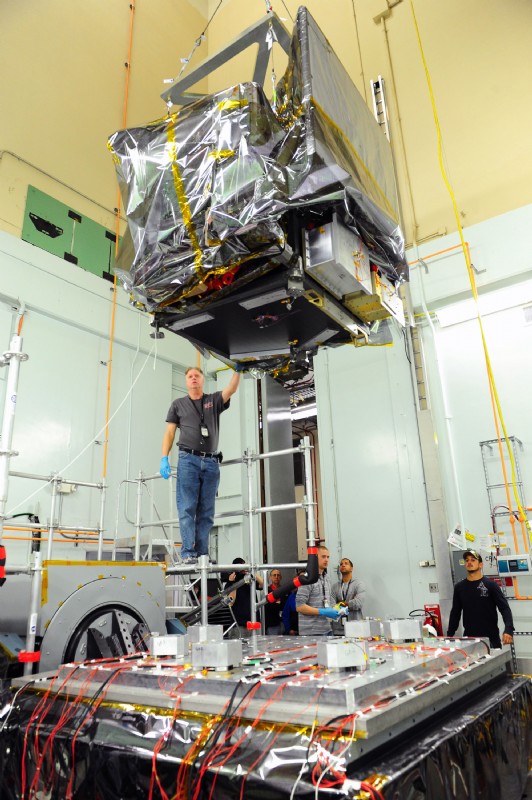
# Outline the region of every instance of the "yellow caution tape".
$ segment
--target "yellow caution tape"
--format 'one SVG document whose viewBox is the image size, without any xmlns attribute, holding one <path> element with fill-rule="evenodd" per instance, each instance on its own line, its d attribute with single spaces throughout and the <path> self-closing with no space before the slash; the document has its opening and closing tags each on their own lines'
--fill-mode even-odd
<svg viewBox="0 0 532 800">
<path fill-rule="evenodd" d="M 192 220 L 192 216 L 189 204 L 186 195 L 184 186 L 177 161 L 177 146 L 175 138 L 175 123 L 176 119 L 175 115 L 171 115 L 168 120 L 167 125 L 167 137 L 169 145 L 169 156 L 171 164 L 174 185 L 183 220 L 188 232 L 194 253 L 194 265 L 198 276 L 201 272 L 202 266 L 202 253 Z"/>
<path fill-rule="evenodd" d="M 224 100 L 217 104 L 218 110 L 223 111 L 236 109 L 245 107 L 248 103 L 248 99 L 240 99 L 238 100 Z"/>
<path fill-rule="evenodd" d="M 219 151 L 213 151 L 209 153 L 209 157 L 216 159 L 218 161 L 222 159 L 234 156 L 236 152 L 235 150 L 223 150 Z"/>
<path fill-rule="evenodd" d="M 111 153 L 113 161 L 116 165 L 120 165 L 120 161 L 118 156 L 114 150 L 111 144 L 110 140 L 107 141 L 107 146 L 109 150 Z"/>
</svg>

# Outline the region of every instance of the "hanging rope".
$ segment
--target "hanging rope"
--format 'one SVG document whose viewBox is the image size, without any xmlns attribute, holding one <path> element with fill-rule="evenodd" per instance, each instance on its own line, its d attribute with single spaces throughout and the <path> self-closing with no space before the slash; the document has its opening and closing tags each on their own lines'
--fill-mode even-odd
<svg viewBox="0 0 532 800">
<path fill-rule="evenodd" d="M 478 301 L 478 295 L 474 273 L 460 218 L 457 202 L 444 165 L 442 137 L 432 84 L 425 56 L 414 7 L 413 0 L 410 0 L 410 5 L 429 92 L 435 125 L 437 133 L 439 165 L 444 182 L 450 196 L 474 300 L 476 305 L 477 315 L 490 388 L 493 394 L 495 424 L 498 429 L 497 416 L 499 418 L 503 433 L 511 466 L 511 483 L 517 507 L 519 511 L 519 521 L 527 528 L 529 545 L 532 540 L 532 530 L 519 496 L 517 488 L 516 466 L 512 448 L 506 427 L 493 371 Z"/>
<path fill-rule="evenodd" d="M 108 431 L 110 412 L 111 384 L 113 357 L 113 349 L 116 313 L 117 291 L 117 279 L 115 273 L 113 283 L 113 296 L 111 314 L 109 342 L 109 353 L 107 365 L 107 383 L 103 458 L 102 473 L 102 480 L 105 481 L 107 474 L 107 462 L 109 438 Z M 130 11 L 127 59 L 125 63 L 126 73 L 122 123 L 122 127 L 126 129 L 132 54 L 134 14 L 135 16 L 135 0 L 131 0 L 129 5 Z M 120 193 L 118 190 L 117 197 L 115 235 L 115 260 L 118 254 L 120 227 L 121 199 Z"/>
<path fill-rule="evenodd" d="M 162 83 L 168 84 L 172 84 L 178 81 L 187 67 L 195 52 L 201 45 L 205 39 L 205 35 L 208 28 L 223 2 L 223 0 L 221 0 L 208 21 L 204 29 L 196 39 L 192 48 L 189 54 L 186 58 L 181 58 L 182 67 L 177 76 L 173 78 L 164 79 Z"/>
</svg>

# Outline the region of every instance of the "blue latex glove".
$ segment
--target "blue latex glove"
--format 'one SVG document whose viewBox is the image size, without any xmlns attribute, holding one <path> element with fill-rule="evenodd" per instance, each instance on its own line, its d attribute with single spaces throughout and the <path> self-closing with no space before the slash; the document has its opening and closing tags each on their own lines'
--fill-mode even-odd
<svg viewBox="0 0 532 800">
<path fill-rule="evenodd" d="M 160 468 L 159 473 L 165 480 L 171 477 L 171 470 L 168 457 L 164 455 L 161 459 Z"/>
<path fill-rule="evenodd" d="M 325 616 L 333 620 L 338 620 L 340 613 L 337 609 L 333 608 L 319 608 L 317 613 L 321 616 Z"/>
</svg>

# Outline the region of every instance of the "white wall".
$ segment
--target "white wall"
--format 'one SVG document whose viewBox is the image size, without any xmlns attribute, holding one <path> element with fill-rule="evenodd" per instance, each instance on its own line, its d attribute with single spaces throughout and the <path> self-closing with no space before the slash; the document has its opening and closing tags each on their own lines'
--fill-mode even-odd
<svg viewBox="0 0 532 800">
<path fill-rule="evenodd" d="M 411 284 L 416 311 L 423 312 L 423 304 L 436 314 L 432 327 L 422 316 L 420 327 L 425 352 L 431 402 L 445 477 L 446 498 L 451 524 L 462 521 L 472 532 L 485 533 L 491 530 L 489 505 L 479 443 L 497 437 L 490 396 L 485 359 L 477 317 L 445 327 L 438 321 L 438 311 L 442 308 L 441 321 L 447 307 L 463 314 L 472 304 L 463 305 L 462 297 L 471 295 L 464 258 L 460 249 L 430 259 L 430 254 L 456 245 L 459 239 L 455 236 L 441 240 L 436 249 L 426 245 L 418 251 L 426 259 L 427 271 L 422 265 L 413 268 Z M 532 429 L 529 400 L 532 389 L 532 326 L 527 324 L 523 309 L 532 303 L 532 260 L 529 249 L 529 231 L 532 224 L 532 205 L 465 229 L 465 237 L 469 244 L 472 261 L 479 273 L 476 277 L 482 311 L 483 303 L 501 309 L 482 316 L 488 353 L 508 434 L 516 436 L 525 444 L 520 459 L 528 502 L 532 502 Z M 457 481 L 453 479 L 451 446 L 455 454 Z M 490 482 L 503 482 L 502 470 L 499 466 L 499 480 L 490 476 Z"/>
<path fill-rule="evenodd" d="M 341 557 L 348 557 L 355 563 L 355 573 L 367 586 L 363 614 L 375 616 L 388 615 L 403 616 L 429 600 L 428 583 L 434 581 L 434 568 L 420 568 L 419 563 L 433 558 L 410 368 L 405 352 L 402 334 L 396 332 L 394 347 L 357 348 L 346 346 L 321 352 L 315 361 L 325 530 L 323 534 L 331 552 L 331 572 L 335 569 Z"/>
<path fill-rule="evenodd" d="M 13 237 L 0 232 L 0 331 L 2 352 L 8 349 L 17 318 L 9 297 L 26 305 L 22 330 L 23 350 L 30 358 L 21 364 L 13 448 L 21 454 L 12 460 L 10 470 L 47 476 L 56 471 L 66 479 L 100 483 L 103 475 L 103 447 L 107 390 L 112 286 L 105 281 Z M 116 312 L 116 337 L 113 348 L 110 415 L 122 406 L 110 424 L 107 469 L 106 536 L 114 534 L 119 490 L 120 494 L 118 537 L 131 537 L 136 510 L 136 485 L 119 487 L 123 479 L 157 474 L 167 411 L 176 393 L 176 378 L 188 364 L 197 364 L 197 352 L 182 338 L 168 333 L 163 340 L 150 339 L 149 317 L 128 305 L 127 295 L 119 289 Z M 245 380 L 224 420 L 220 444 L 227 457 L 236 457 L 248 446 L 256 446 L 251 432 L 256 428 L 255 381 Z M 17 513 L 28 511 L 38 514 L 41 522 L 49 522 L 51 487 L 39 482 L 11 477 L 7 511 Z M 98 526 L 100 510 L 99 491 L 81 487 L 74 493 L 63 496 L 61 520 L 64 525 Z M 220 507 L 242 508 L 239 467 L 223 470 L 220 491 Z M 161 519 L 176 517 L 173 483 L 159 480 L 147 483 Z M 242 550 L 241 519 L 234 519 L 220 536 L 231 550 Z M 213 359 L 202 363 L 211 390 L 228 380 L 228 371 L 216 372 L 222 366 Z M 7 537 L 9 563 L 22 563 L 29 544 L 17 546 Z M 158 518 L 146 491 L 143 495 L 142 518 L 145 522 Z M 58 545 L 53 556 L 73 558 L 72 549 Z M 3 407 L 7 369 L 0 371 L 0 401 Z M 141 375 L 128 396 L 131 386 L 142 369 Z M 124 514 L 126 500 L 128 522 Z"/>
<path fill-rule="evenodd" d="M 333 568 L 341 556 L 349 556 L 367 587 L 365 614 L 402 614 L 440 597 L 428 591 L 428 583 L 438 581 L 435 568 L 419 567 L 419 562 L 433 558 L 416 419 L 416 398 L 402 337 L 396 331 L 394 348 L 341 348 L 321 352 L 315 362 L 326 540 L 331 548 Z M 471 295 L 463 254 L 455 249 L 432 259 L 431 254 L 457 245 L 457 235 L 426 245 L 409 258 L 426 257 L 428 273 L 422 265 L 413 267 L 411 285 L 413 301 L 422 341 L 429 392 L 429 408 L 433 416 L 449 533 L 459 521 L 476 536 L 491 533 L 490 509 L 479 442 L 497 437 L 477 319 L 443 327 L 437 320 L 438 310 Z M 508 433 L 524 442 L 519 461 L 526 502 L 532 503 L 532 421 L 530 411 L 532 388 L 532 327 L 523 309 L 532 305 L 532 269 L 528 233 L 532 228 L 532 205 L 465 229 L 481 298 L 499 301 L 500 310 L 484 315 L 484 327 L 492 369 Z M 532 630 L 532 602 L 512 601 L 518 630 Z M 490 463 L 490 483 L 504 482 L 496 448 Z M 512 552 L 516 552 L 508 520 L 501 516 L 496 522 Z M 518 581 L 521 595 L 532 595 L 532 577 Z M 517 638 L 518 654 L 528 654 L 527 637 Z M 518 551 L 529 549 L 526 542 L 518 525 Z M 424 315 L 425 308 L 433 313 L 432 328 Z M 497 501 L 507 503 L 503 491 Z"/>
</svg>

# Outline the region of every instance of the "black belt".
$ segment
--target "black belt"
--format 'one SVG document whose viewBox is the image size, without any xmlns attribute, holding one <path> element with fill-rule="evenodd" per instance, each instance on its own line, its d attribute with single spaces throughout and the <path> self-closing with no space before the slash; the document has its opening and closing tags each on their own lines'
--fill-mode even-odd
<svg viewBox="0 0 532 800">
<path fill-rule="evenodd" d="M 179 445 L 179 450 L 200 457 L 207 457 L 212 458 L 219 462 L 223 461 L 222 460 L 222 453 L 218 452 L 208 452 L 200 451 L 187 447 Z"/>
</svg>

